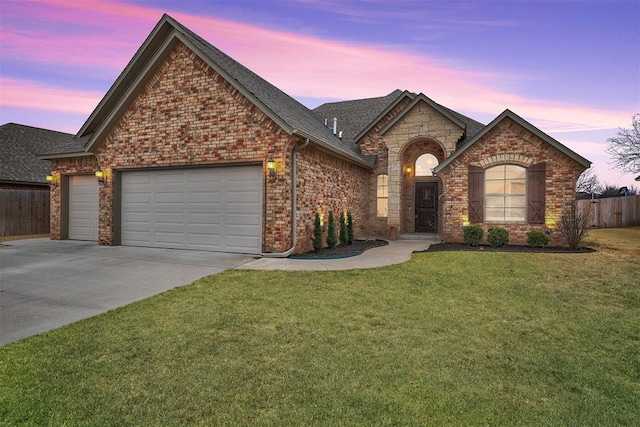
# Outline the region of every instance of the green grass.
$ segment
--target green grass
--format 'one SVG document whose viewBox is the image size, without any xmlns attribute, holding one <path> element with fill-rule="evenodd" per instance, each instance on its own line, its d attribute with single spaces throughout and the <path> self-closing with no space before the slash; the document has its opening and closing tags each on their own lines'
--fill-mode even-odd
<svg viewBox="0 0 640 427">
<path fill-rule="evenodd" d="M 408 263 L 381 269 L 340 272 L 276 272 L 230 271 L 87 320 L 0 348 L 0 423 L 8 425 L 310 425 L 640 425 L 640 228 L 592 231 L 591 244 L 599 250 L 589 254 L 544 254 L 447 252 L 416 254 Z"/>
</svg>

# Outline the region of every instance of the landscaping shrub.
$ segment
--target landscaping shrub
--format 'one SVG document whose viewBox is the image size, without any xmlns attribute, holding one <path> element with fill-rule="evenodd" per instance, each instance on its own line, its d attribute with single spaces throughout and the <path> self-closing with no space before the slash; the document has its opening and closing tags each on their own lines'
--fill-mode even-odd
<svg viewBox="0 0 640 427">
<path fill-rule="evenodd" d="M 547 246 L 549 242 L 549 239 L 547 235 L 539 231 L 530 231 L 526 233 L 527 239 L 527 243 L 530 247 L 537 248 L 543 248 Z"/>
<path fill-rule="evenodd" d="M 565 239 L 569 247 L 575 249 L 579 247 L 582 240 L 587 235 L 590 212 L 589 213 L 589 208 L 580 208 L 577 203 L 574 201 L 565 205 L 559 226 L 558 228 L 561 234 Z"/>
<path fill-rule="evenodd" d="M 482 239 L 484 231 L 481 226 L 465 226 L 463 229 L 463 238 L 466 245 L 474 246 L 478 246 Z"/>
<path fill-rule="evenodd" d="M 509 234 L 507 230 L 503 228 L 499 227 L 492 227 L 488 229 L 488 241 L 491 247 L 502 247 L 506 246 L 509 242 Z"/>
<path fill-rule="evenodd" d="M 337 242 L 337 239 L 334 218 L 333 213 L 331 210 L 329 213 L 328 221 L 328 225 L 326 241 L 327 245 L 328 248 L 332 248 L 336 246 Z"/>
<path fill-rule="evenodd" d="M 314 251 L 319 252 L 322 247 L 322 226 L 321 222 L 320 213 L 316 212 L 314 223 L 313 245 Z"/>
<path fill-rule="evenodd" d="M 353 219 L 352 215 L 349 211 L 347 214 L 347 226 L 348 242 L 349 246 L 353 242 L 354 238 L 353 225 Z"/>
<path fill-rule="evenodd" d="M 340 217 L 339 224 L 339 237 L 340 245 L 342 246 L 346 246 L 348 241 L 348 235 L 346 221 L 346 214 L 343 213 Z"/>
</svg>

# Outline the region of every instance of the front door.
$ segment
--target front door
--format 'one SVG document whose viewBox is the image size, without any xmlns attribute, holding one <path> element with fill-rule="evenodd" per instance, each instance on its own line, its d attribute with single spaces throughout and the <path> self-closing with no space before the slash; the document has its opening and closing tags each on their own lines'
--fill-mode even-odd
<svg viewBox="0 0 640 427">
<path fill-rule="evenodd" d="M 438 220 L 438 182 L 415 182 L 415 232 L 436 232 Z"/>
</svg>

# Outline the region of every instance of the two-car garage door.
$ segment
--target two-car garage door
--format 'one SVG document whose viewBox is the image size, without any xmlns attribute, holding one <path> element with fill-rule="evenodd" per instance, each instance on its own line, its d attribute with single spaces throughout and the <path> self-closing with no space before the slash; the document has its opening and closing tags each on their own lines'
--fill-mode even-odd
<svg viewBox="0 0 640 427">
<path fill-rule="evenodd" d="M 121 241 L 123 245 L 204 250 L 248 253 L 260 253 L 262 228 L 262 168 L 258 166 L 136 171 L 122 172 L 121 195 Z"/>
</svg>

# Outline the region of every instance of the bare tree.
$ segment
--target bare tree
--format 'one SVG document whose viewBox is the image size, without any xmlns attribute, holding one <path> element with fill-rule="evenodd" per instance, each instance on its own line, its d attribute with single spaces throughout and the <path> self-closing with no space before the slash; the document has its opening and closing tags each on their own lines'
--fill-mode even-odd
<svg viewBox="0 0 640 427">
<path fill-rule="evenodd" d="M 577 198 L 588 198 L 586 197 L 581 197 L 581 195 L 588 195 L 588 197 L 592 198 L 600 192 L 602 188 L 596 175 L 593 168 L 589 168 L 582 173 L 578 179 L 576 184 L 576 188 Z"/>
<path fill-rule="evenodd" d="M 582 206 L 581 208 L 575 200 L 566 204 L 558 227 L 561 234 L 565 239 L 569 247 L 575 249 L 579 248 L 581 241 L 587 234 L 590 215 L 589 208 L 584 206 L 590 206 L 591 203 Z"/>
<path fill-rule="evenodd" d="M 608 138 L 609 145 L 605 151 L 612 156 L 613 160 L 612 166 L 626 173 L 636 173 L 640 172 L 640 113 L 633 115 L 631 129 L 620 128 L 616 137 Z"/>
</svg>

